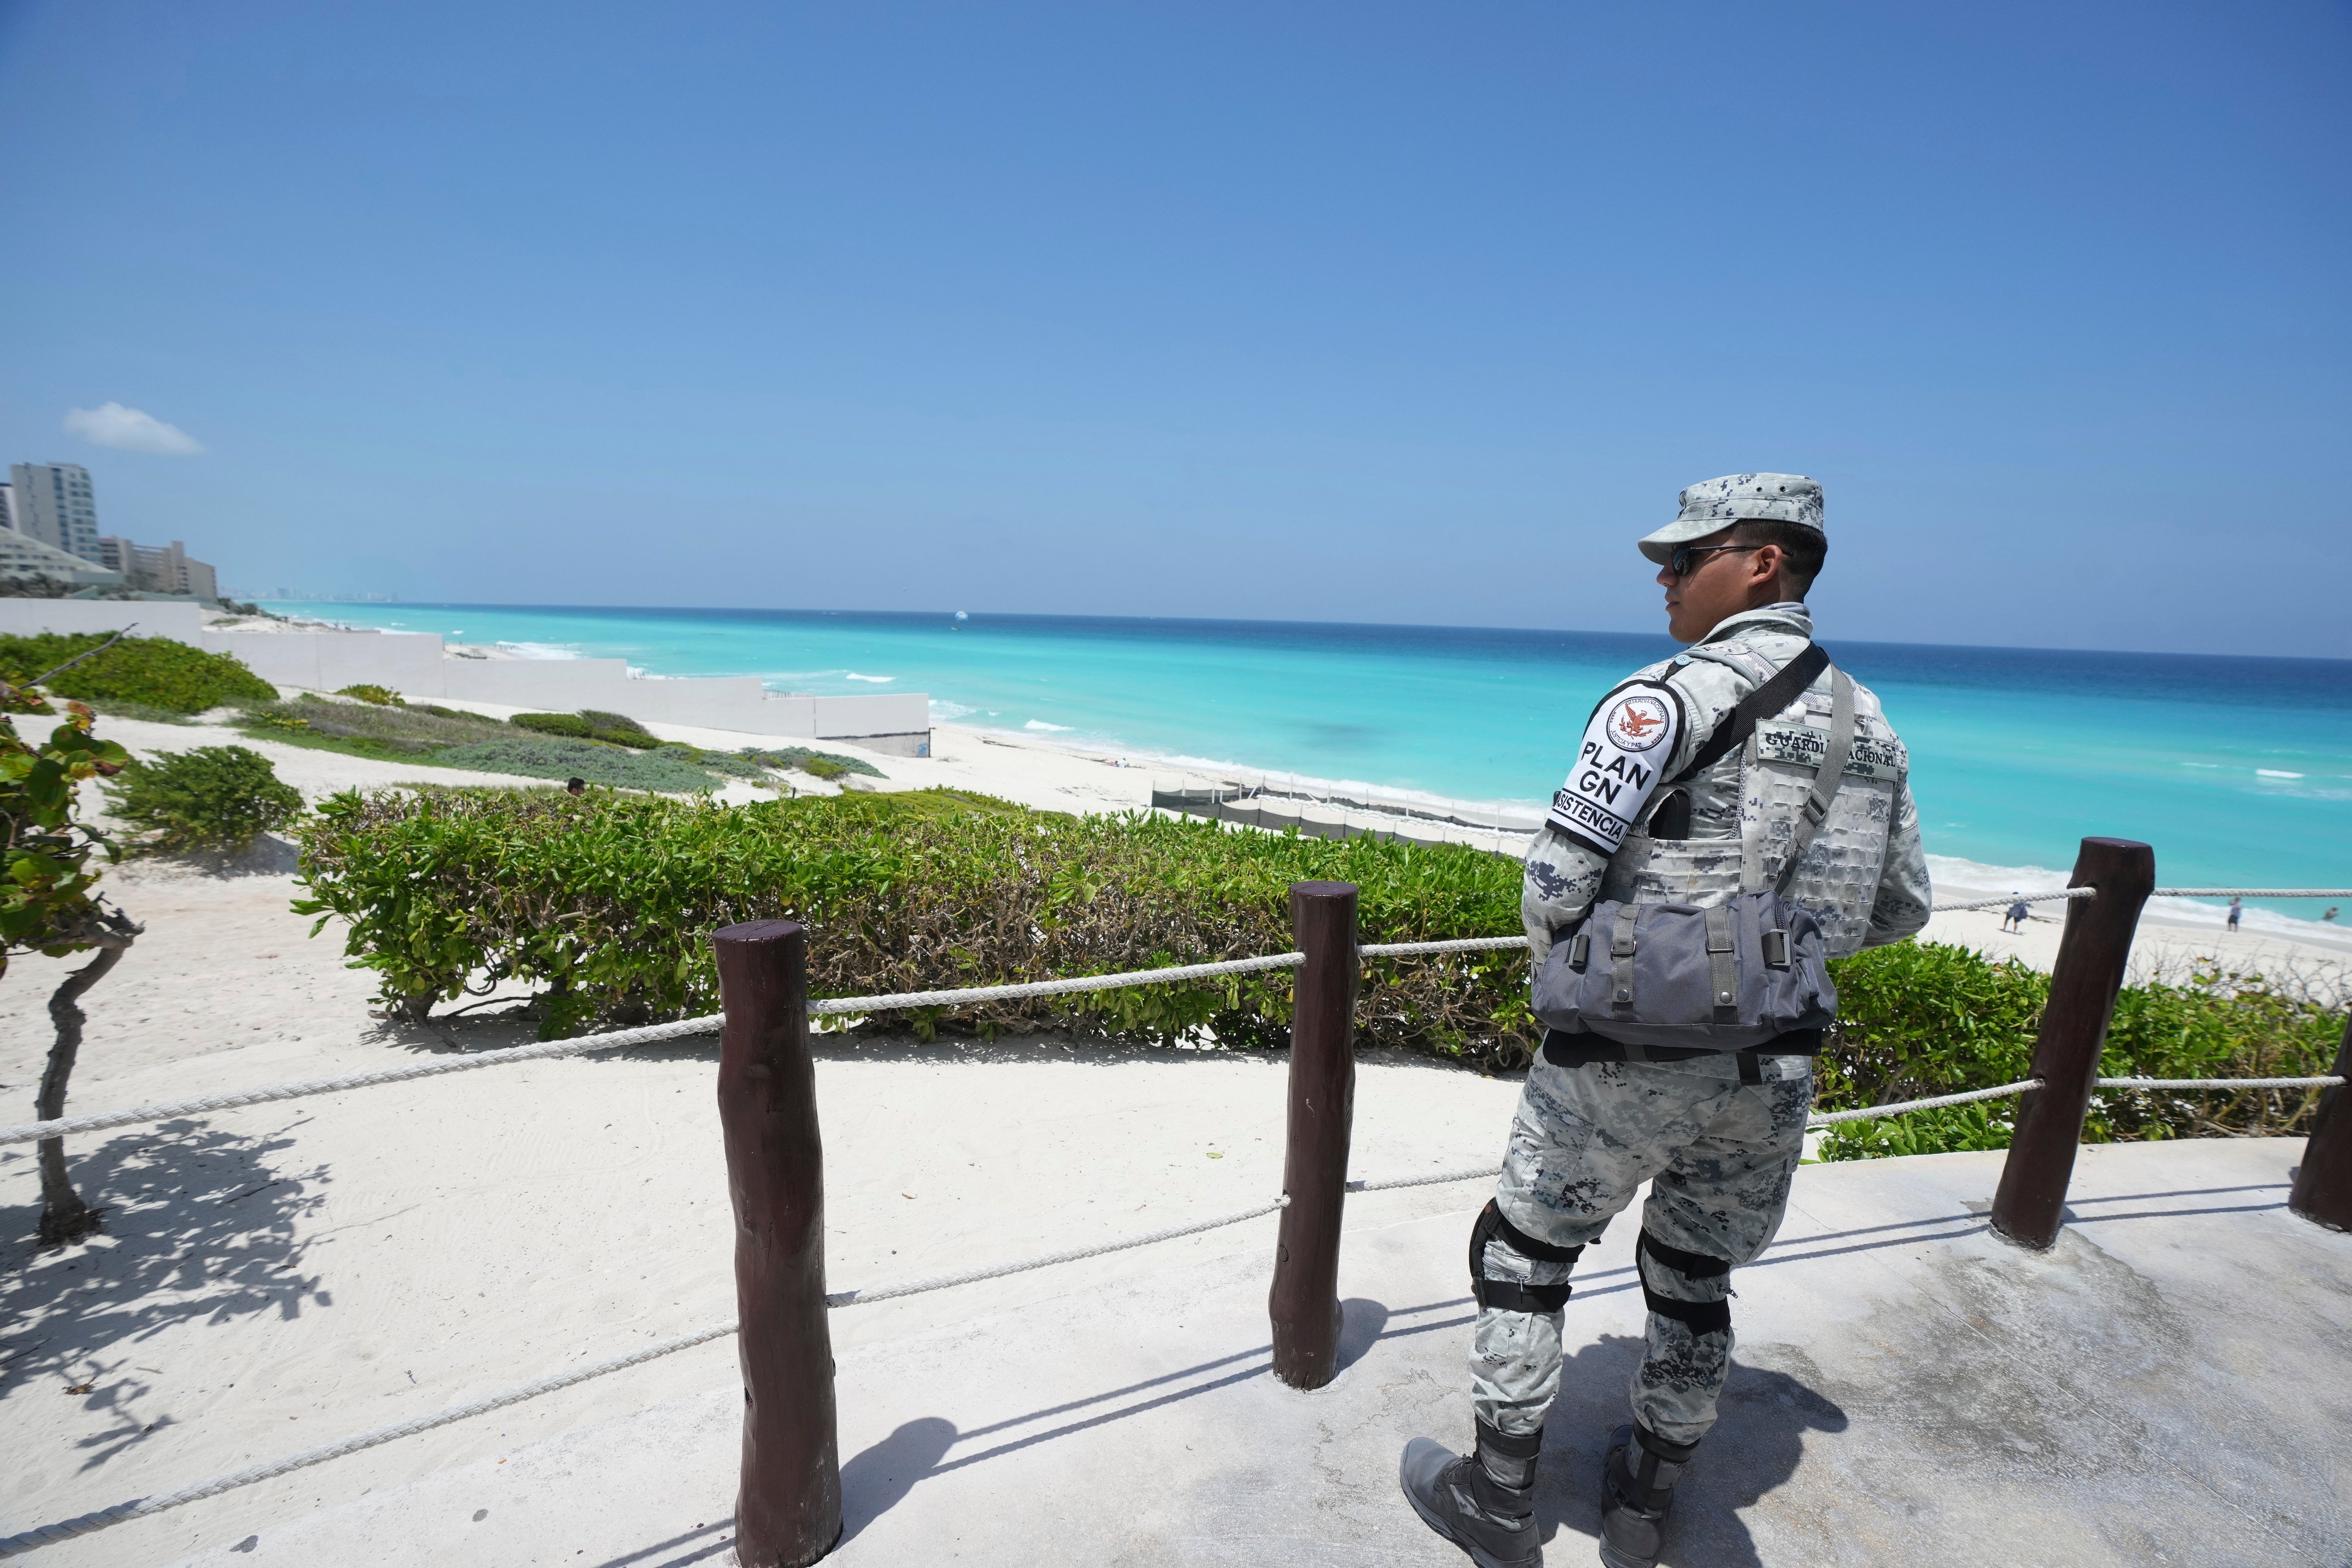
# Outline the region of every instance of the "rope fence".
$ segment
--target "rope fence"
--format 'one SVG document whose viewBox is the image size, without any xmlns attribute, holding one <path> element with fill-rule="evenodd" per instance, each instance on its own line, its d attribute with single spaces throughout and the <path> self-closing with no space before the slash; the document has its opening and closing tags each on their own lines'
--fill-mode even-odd
<svg viewBox="0 0 2352 1568">
<path fill-rule="evenodd" d="M 722 1338 L 737 1331 L 732 1321 L 487 1396 L 232 1472 L 176 1490 L 133 1500 L 0 1540 L 0 1558 L 9 1557 L 158 1513 L 502 1408 Z"/>
<path fill-rule="evenodd" d="M 2156 888 L 2150 894 L 2156 897 L 2224 897 L 2295 899 L 2335 899 L 2352 898 L 2352 889 L 2263 889 L 2224 888 Z"/>
<path fill-rule="evenodd" d="M 731 1335 L 739 1326 L 730 1321 L 478 1399 L 401 1421 L 156 1496 L 133 1500 L 0 1540 L 0 1558 L 7 1558 L 215 1496 L 566 1389 Z M 861 1288 L 827 1294 L 824 1304 L 832 1309 L 879 1303 L 1113 1254 L 1241 1224 L 1279 1212 L 1291 1202 L 1287 1194 L 1243 1210 L 1097 1244 L 877 1288 Z M 2044 1085 L 2035 1079 L 1987 1089 L 1810 1116 L 1807 1130 L 2021 1095 Z M 2235 1090 L 2332 1087 L 2346 1082 L 2342 1076 L 2252 1079 L 2098 1079 L 2098 1089 Z M 537 1059 L 682 1036 L 715 1027 L 719 1019 L 704 1018 L 553 1045 L 565 1048 L 537 1047 Z M 1408 1176 L 1347 1181 L 1345 1190 L 1358 1194 L 1495 1178 L 1501 1166 L 1492 1163 Z M 1492 938 L 1435 942 L 1369 945 L 1360 950 L 1370 956 L 1491 950 L 1523 942 L 1525 938 Z M 1223 964 L 1187 966 L 1182 977 L 1294 965 L 1302 958 L 1296 952 Z M 482 1064 L 471 1060 L 320 1083 L 353 1088 Z M 1103 989 L 1133 977 L 1118 975 L 1044 984 L 1064 990 Z M 258 1091 L 215 1099 L 239 1105 L 293 1097 L 288 1092 Z M 960 993 L 928 993 L 895 999 L 902 1005 L 932 1005 L 926 998 Z M 991 993 L 1052 994 L 1027 987 L 973 988 Z M 328 1092 L 327 1089 L 289 1084 L 280 1090 Z M 137 1119 L 131 1113 L 116 1113 L 109 1126 Z"/>
<path fill-rule="evenodd" d="M 646 1026 L 394 1067 L 356 1074 L 302 1080 L 131 1109 L 0 1127 L 0 1146 L 105 1130 L 142 1122 L 167 1121 L 243 1107 L 420 1079 L 488 1068 L 586 1054 L 666 1041 L 719 1030 L 724 1018 L 714 1015 Z"/>
<path fill-rule="evenodd" d="M 1871 1120 L 2013 1096 L 2043 1087 L 2043 1079 L 2033 1079 L 2005 1085 L 1885 1105 L 1809 1115 L 1806 1124 L 1808 1130 L 1857 1121 Z"/>
<path fill-rule="evenodd" d="M 167 1493 L 136 1500 L 0 1540 L 0 1558 L 9 1557 L 215 1496 L 547 1394 L 735 1334 L 739 1324 L 730 1321 L 597 1363 L 245 1468 Z M 1239 1224 L 1281 1211 L 1291 1201 L 1286 1194 L 1244 1210 L 1087 1247 L 1066 1249 L 1012 1263 L 960 1271 L 880 1288 L 829 1293 L 825 1305 L 835 1309 L 881 1302 L 1124 1251 Z M 1420 1177 L 1370 1184 L 1367 1190 L 1454 1178 Z"/>
<path fill-rule="evenodd" d="M 667 1042 L 719 1030 L 724 1018 L 710 1015 L 667 1023 L 329 1078 L 310 1079 L 161 1104 L 0 1127 L 0 1146 L 73 1135 L 478 1069 Z M 1006 984 L 814 1000 L 808 1005 L 812 1016 L 845 1016 L 1105 991 L 1297 967 L 1306 962 L 1302 952 L 1291 952 L 1187 965 Z M 1361 944 L 1356 951 L 1368 959 L 1513 950 L 1529 945 L 1525 935 Z M 2352 889 L 2157 889 L 2157 895 L 2296 898 L 2352 898 Z M 2079 889 L 1935 905 L 1936 913 L 2093 898 L 2095 888 Z"/>
<path fill-rule="evenodd" d="M 2340 1074 L 2305 1077 L 2225 1079 L 2177 1079 L 2102 1078 L 2095 1080 L 2095 1086 L 2101 1089 L 2158 1089 L 2238 1090 L 2295 1088 L 2323 1088 L 2341 1086 L 2346 1080 Z"/>
<path fill-rule="evenodd" d="M 1150 970 L 1015 984 L 868 996 L 812 1000 L 808 1011 L 814 1016 L 845 1015 L 1103 991 L 1147 984 L 1171 984 L 1198 979 L 1298 966 L 1306 961 L 1303 953 L 1296 952 Z"/>
<path fill-rule="evenodd" d="M 182 1488 L 0 1539 L 0 1557 L 10 1557 L 215 1496 L 524 1402 L 721 1339 L 739 1331 L 732 1321 L 646 1345 L 641 1349 Z M 0 1128 L 0 1144 L 23 1142 L 418 1079 L 494 1066 L 551 1059 L 661 1043 L 716 1031 L 725 1020 L 715 1015 L 574 1038 L 90 1115 Z M 1087 993 L 1301 967 L 1310 963 L 1306 952 L 1293 952 L 1134 972 L 873 996 L 823 998 L 807 1005 L 811 1016 L 832 1016 Z M 1293 1198 L 1287 1191 L 1271 1201 L 1220 1215 L 1010 1262 L 824 1295 L 822 1305 L 830 1310 L 884 1302 L 1130 1250 L 1253 1221 L 1288 1209 Z M 1808 1130 L 2012 1097 L 2047 1086 L 2037 1078 L 2001 1086 L 1808 1116 Z M 2205 1079 L 2102 1078 L 2093 1081 L 2101 1089 L 2240 1092 L 2340 1086 L 2343 1075 L 2287 1078 Z M 1523 934 L 1329 947 L 1360 960 L 1509 951 L 1528 945 Z M 1345 1192 L 1365 1194 L 1493 1178 L 1499 1167 L 1489 1163 L 1381 1179 L 1346 1180 Z M 2350 889 L 2157 889 L 2164 896 L 2352 899 Z M 1936 905 L 1938 912 L 2095 898 L 2094 887 Z"/>
<path fill-rule="evenodd" d="M 1956 912 L 1994 908 L 2006 908 L 2018 903 L 2029 904 L 2056 901 L 2065 901 L 2095 897 L 2096 889 L 2085 887 L 2038 894 L 2015 894 L 2000 897 L 1932 905 L 1931 913 Z"/>
</svg>

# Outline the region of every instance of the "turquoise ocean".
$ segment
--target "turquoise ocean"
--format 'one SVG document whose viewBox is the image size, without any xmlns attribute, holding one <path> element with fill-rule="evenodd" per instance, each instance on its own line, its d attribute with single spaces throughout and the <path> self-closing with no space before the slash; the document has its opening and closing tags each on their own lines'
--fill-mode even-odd
<svg viewBox="0 0 2352 1568">
<path fill-rule="evenodd" d="M 619 657 L 652 677 L 757 674 L 773 689 L 824 693 L 928 692 L 936 718 L 1118 752 L 1145 766 L 1154 757 L 1425 791 L 1456 799 L 1539 806 L 1561 780 L 1590 708 L 1612 683 L 1677 647 L 1662 637 L 1531 630 L 996 615 L 342 604 L 270 606 L 362 626 L 425 632 L 543 658 Z M 2161 884 L 2352 888 L 2352 661 L 2042 650 L 1854 642 L 1823 638 L 1837 661 L 1878 693 L 1912 752 L 1913 786 L 1938 874 L 1979 885 L 2056 886 L 2086 834 L 2138 838 L 2155 846 Z M 2263 906 L 2259 922 L 2317 921 L 2324 905 L 2282 900 Z"/>
</svg>

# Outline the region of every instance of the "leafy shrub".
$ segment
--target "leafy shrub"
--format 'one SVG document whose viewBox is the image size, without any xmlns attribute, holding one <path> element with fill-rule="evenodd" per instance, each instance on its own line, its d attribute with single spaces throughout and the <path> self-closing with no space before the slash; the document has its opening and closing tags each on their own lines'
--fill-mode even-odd
<svg viewBox="0 0 2352 1568">
<path fill-rule="evenodd" d="M 757 781 L 767 777 L 766 770 L 748 759 L 737 754 L 702 750 L 684 743 L 671 742 L 662 744 L 659 749 L 662 754 L 673 755 L 679 761 L 725 776 Z"/>
<path fill-rule="evenodd" d="M 385 743 L 366 754 L 412 755 L 428 752 L 436 748 L 512 733 L 499 722 L 445 710 L 437 712 L 425 705 L 386 707 L 331 700 L 306 693 L 292 701 L 247 707 L 243 721 L 343 740 L 360 739 Z"/>
<path fill-rule="evenodd" d="M 173 710 L 160 708 L 142 702 L 123 699 L 108 699 L 89 705 L 103 717 L 115 720 L 125 719 L 144 721 L 186 725 L 191 721 L 190 715 Z"/>
<path fill-rule="evenodd" d="M 1211 823 L 1135 817 L 1066 817 L 949 791 L 814 798 L 729 809 L 665 799 L 452 790 L 338 795 L 305 826 L 306 912 L 345 916 L 352 956 L 381 972 L 387 999 L 451 996 L 476 972 L 546 985 L 543 1034 L 715 1010 L 708 932 L 734 921 L 787 915 L 810 924 L 811 987 L 817 995 L 882 994 L 1137 969 L 1281 951 L 1289 945 L 1286 887 L 1296 879 L 1355 881 L 1364 942 L 1517 933 L 1520 870 L 1513 861 L 1471 850 L 1226 831 Z M 2025 1078 L 2049 981 L 2030 969 L 1955 948 L 1901 943 L 1835 964 L 1843 1014 L 1820 1063 L 1821 1109 L 1847 1109 L 1990 1086 Z M 2344 1019 L 2331 1005 L 2239 975 L 2128 987 L 2118 1005 L 2102 1070 L 2106 1077 L 2296 1076 L 2326 1070 Z M 1528 1012 L 1525 954 L 1509 952 L 1367 962 L 1357 1021 L 1360 1038 L 1500 1068 L 1525 1066 L 1542 1032 Z M 1012 1002 L 913 1017 L 917 1028 L 1063 1029 L 1098 1037 L 1173 1038 L 1206 1025 L 1228 1047 L 1279 1043 L 1288 1022 L 1290 977 L 1279 970 L 1210 983 Z M 2315 1097 L 2292 1091 L 2103 1096 L 2085 1131 L 2093 1141 L 2298 1130 Z M 1822 1144 L 1830 1158 L 2005 1146 L 2016 1102 L 2001 1100 L 1833 1129 Z"/>
<path fill-rule="evenodd" d="M 162 850 L 243 849 L 261 832 L 282 826 L 301 811 L 303 803 L 298 792 L 277 778 L 268 760 L 247 747 L 231 745 L 205 747 L 130 763 L 106 786 L 113 816 L 146 837 L 142 847 Z"/>
<path fill-rule="evenodd" d="M 80 784 L 127 764 L 128 756 L 120 745 L 94 738 L 90 710 L 77 704 L 43 742 L 27 741 L 18 734 L 17 721 L 0 718 L 0 828 L 5 828 L 5 847 L 0 848 L 0 973 L 5 973 L 10 954 L 35 950 L 55 957 L 87 949 L 110 921 L 95 889 L 100 874 L 93 852 L 104 843 L 78 809 Z"/>
<path fill-rule="evenodd" d="M 593 737 L 594 727 L 587 721 L 575 714 L 545 712 L 520 712 L 509 716 L 508 721 L 510 725 L 537 733 L 570 738 L 587 739 Z"/>
<path fill-rule="evenodd" d="M 822 780 L 838 779 L 849 771 L 841 764 L 828 758 L 813 756 L 804 760 L 801 764 L 802 770 Z"/>
<path fill-rule="evenodd" d="M 616 739 L 623 735 L 633 735 L 640 738 L 639 745 L 649 747 L 661 743 L 636 720 L 622 714 L 582 709 L 578 714 L 601 736 Z"/>
<path fill-rule="evenodd" d="M 337 795 L 305 831 L 306 911 L 346 916 L 353 958 L 382 972 L 388 1000 L 453 994 L 476 971 L 545 984 L 544 1033 L 715 1008 L 708 932 L 735 920 L 787 914 L 812 923 L 812 980 L 820 994 L 853 994 L 1096 973 L 1283 951 L 1290 942 L 1286 888 L 1299 879 L 1335 877 L 1359 883 L 1368 941 L 1517 931 L 1519 869 L 1478 851 L 1225 832 L 1213 824 L 1145 818 L 1069 818 L 945 791 L 765 803 L 734 809 L 670 800 L 452 791 L 423 798 L 389 792 Z M 1369 1041 L 1495 1059 L 1529 1046 L 1522 953 L 1507 952 L 1370 963 L 1359 1029 Z M 1171 1038 L 1208 1024 L 1227 1045 L 1276 1043 L 1287 1024 L 1290 975 L 1277 970 L 1219 982 L 998 1004 L 954 1016 L 953 1026 L 991 1030 L 1057 1026 L 1099 1035 Z"/>
<path fill-rule="evenodd" d="M 511 715 L 509 723 L 535 732 L 573 739 L 591 740 L 638 749 L 652 749 L 664 744 L 635 721 L 621 715 L 585 710 L 576 714 L 527 712 Z"/>
<path fill-rule="evenodd" d="M 433 703 L 414 704 L 414 710 L 436 717 L 464 721 L 478 726 L 498 726 L 501 721 L 488 716 L 464 710 L 454 709 Z"/>
<path fill-rule="evenodd" d="M 797 747 L 766 751 L 747 746 L 739 754 L 769 768 L 782 770 L 800 769 L 820 777 L 834 778 L 846 772 L 876 777 L 887 777 L 879 768 L 860 758 L 823 752 Z M 813 761 L 830 765 L 831 771 L 822 771 L 810 765 Z"/>
<path fill-rule="evenodd" d="M 337 695 L 352 697 L 373 705 L 383 707 L 402 707 L 406 705 L 404 698 L 398 693 L 383 686 L 368 683 L 359 683 L 338 689 Z"/>
<path fill-rule="evenodd" d="M 226 703 L 251 700 L 274 701 L 278 693 L 233 656 L 215 654 L 167 638 L 132 636 L 58 674 L 47 685 L 57 694 L 87 701 L 129 700 L 181 713 L 197 713 Z M 0 678 L 19 685 L 108 642 L 110 633 L 0 637 Z"/>
<path fill-rule="evenodd" d="M 2050 978 L 2012 959 L 1996 962 L 1962 948 L 1904 943 L 1859 954 L 1834 966 L 1842 1016 L 1820 1064 L 1817 1103 L 1824 1110 L 1885 1104 L 2027 1079 Z M 2307 1076 L 2327 1072 L 2346 1020 L 2334 997 L 2266 984 L 2258 976 L 2207 973 L 2123 988 L 2105 1043 L 2099 1076 L 2170 1078 Z M 2109 1092 L 2095 1096 L 2085 1122 L 2084 1139 L 2095 1142 L 2302 1130 L 2316 1104 L 2315 1090 Z M 2003 1100 L 1832 1128 L 1821 1144 L 1824 1159 L 2007 1147 L 2017 1101 Z"/>
<path fill-rule="evenodd" d="M 635 790 L 676 793 L 706 793 L 714 787 L 710 774 L 667 753 L 639 754 L 591 741 L 550 736 L 534 739 L 478 741 L 441 750 L 432 759 L 440 765 L 557 780 L 578 776 L 591 783 Z"/>
</svg>

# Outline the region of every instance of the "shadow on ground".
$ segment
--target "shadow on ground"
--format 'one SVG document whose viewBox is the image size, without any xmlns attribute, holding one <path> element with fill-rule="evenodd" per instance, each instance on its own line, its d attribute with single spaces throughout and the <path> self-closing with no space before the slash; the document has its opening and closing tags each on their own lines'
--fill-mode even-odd
<svg viewBox="0 0 2352 1568">
<path fill-rule="evenodd" d="M 299 868 L 299 848 L 291 840 L 264 832 L 244 849 L 204 850 L 145 853 L 137 856 L 137 865 L 151 875 L 178 873 L 217 879 L 291 875 Z M 128 831 L 110 816 L 105 824 L 119 834 Z"/>
<path fill-rule="evenodd" d="M 1735 1358 L 1720 1400 L 1718 1423 L 1706 1438 L 1675 1501 L 1674 1539 L 1676 1559 L 1732 1568 L 1760 1568 L 1760 1558 L 1739 1512 L 1790 1479 L 1801 1460 L 1808 1431 L 1841 1432 L 1849 1425 L 1845 1412 L 1810 1384 L 1806 1377 Z M 1637 1336 L 1609 1335 L 1584 1346 L 1565 1364 L 1559 1397 L 1547 1421 L 1536 1508 L 1549 1551 L 1575 1562 L 1583 1550 L 1575 1538 L 1598 1541 L 1603 1459 L 1610 1434 L 1628 1420 L 1628 1388 L 1644 1346 Z M 1787 1347 L 1766 1346 L 1763 1353 L 1776 1355 Z"/>
<path fill-rule="evenodd" d="M 0 1206 L 0 1404 L 57 1396 L 61 1390 L 112 1419 L 106 1430 L 80 1440 L 88 1471 L 136 1447 L 160 1425 L 142 1415 L 155 1368 L 141 1366 L 142 1342 L 173 1325 L 199 1321 L 216 1323 L 272 1313 L 286 1321 L 333 1302 L 303 1264 L 319 1234 L 297 1237 L 297 1224 L 322 1205 L 323 1170 L 291 1171 L 276 1158 L 291 1146 L 296 1120 L 270 1134 L 246 1137 L 186 1121 L 119 1131 L 79 1153 L 68 1144 L 71 1174 L 84 1200 L 101 1210 L 105 1233 L 84 1245 L 45 1252 L 35 1247 L 38 1200 Z M 12 1189 L 32 1194 L 33 1144 L 0 1151 L 0 1172 L 24 1174 Z"/>
</svg>

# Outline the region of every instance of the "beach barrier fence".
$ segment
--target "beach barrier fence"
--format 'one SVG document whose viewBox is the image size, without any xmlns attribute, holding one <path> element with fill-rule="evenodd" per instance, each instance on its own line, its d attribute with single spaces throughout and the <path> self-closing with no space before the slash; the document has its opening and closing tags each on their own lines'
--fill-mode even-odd
<svg viewBox="0 0 2352 1568">
<path fill-rule="evenodd" d="M 881 996 L 808 998 L 804 929 L 785 920 L 746 922 L 716 932 L 721 1014 L 501 1051 L 0 1129 L 0 1143 L 16 1143 L 493 1067 L 721 1033 L 718 1089 L 737 1236 L 737 1318 L 615 1357 L 204 1481 L 0 1539 L 0 1557 L 13 1556 L 420 1434 L 735 1334 L 746 1397 L 736 1555 L 752 1568 L 801 1568 L 830 1552 L 842 1527 L 828 1313 L 1107 1255 L 1279 1215 L 1269 1308 L 1276 1376 L 1301 1390 L 1321 1387 L 1336 1374 L 1340 1321 L 1337 1279 L 1345 1195 L 1495 1177 L 1499 1163 L 1383 1179 L 1349 1179 L 1355 995 L 1365 959 L 1509 950 L 1528 944 L 1524 935 L 1369 944 L 1356 942 L 1356 888 L 1313 881 L 1291 889 L 1295 951 L 1147 971 Z M 891 1285 L 827 1292 L 823 1253 L 823 1174 L 810 1018 L 1168 983 L 1297 967 L 1283 1188 L 1271 1201 L 1232 1213 L 1098 1244 Z M 2323 1090 L 2289 1200 L 2292 1211 L 2332 1228 L 2352 1230 L 2352 1112 L 2344 1110 L 2352 1024 L 2328 1076 L 2163 1080 L 2095 1076 L 2140 910 L 2149 896 L 2352 897 L 2348 889 L 2155 889 L 2151 849 L 2126 839 L 2084 839 L 2070 889 L 2022 898 L 2069 906 L 2029 1079 L 1998 1087 L 1809 1117 L 1809 1129 L 2013 1096 L 2023 1099 L 1990 1215 L 1996 1232 L 2037 1250 L 2055 1242 L 2083 1122 L 2094 1090 Z M 2014 896 L 1939 907 L 1937 911 L 2011 905 Z"/>
<path fill-rule="evenodd" d="M 1255 784 L 1153 786 L 1150 796 L 1151 807 L 1214 821 L 1277 832 L 1294 829 L 1304 837 L 1342 840 L 1360 837 L 1428 847 L 1459 844 L 1459 837 L 1444 830 L 1465 830 L 1495 839 L 1497 853 L 1509 842 L 1521 847 L 1541 826 L 1541 819 L 1496 809 L 1490 820 L 1478 820 L 1450 807 L 1370 794 L 1321 793 L 1263 783 Z"/>
</svg>

